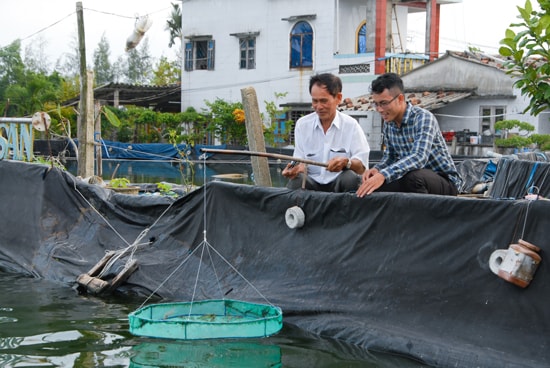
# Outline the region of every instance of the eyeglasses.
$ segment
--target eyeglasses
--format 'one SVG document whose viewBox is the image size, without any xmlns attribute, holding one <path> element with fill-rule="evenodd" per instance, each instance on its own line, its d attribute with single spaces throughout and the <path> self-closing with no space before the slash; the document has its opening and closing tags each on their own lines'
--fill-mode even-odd
<svg viewBox="0 0 550 368">
<path fill-rule="evenodd" d="M 380 108 L 384 109 L 396 99 L 401 94 L 398 94 L 390 100 L 388 101 L 373 102 L 371 103 L 371 107 L 375 109 Z"/>
</svg>

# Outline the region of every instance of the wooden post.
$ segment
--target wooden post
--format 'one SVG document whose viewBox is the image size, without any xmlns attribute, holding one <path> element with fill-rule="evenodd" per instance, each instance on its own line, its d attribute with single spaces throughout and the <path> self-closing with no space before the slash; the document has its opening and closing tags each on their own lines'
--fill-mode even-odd
<svg viewBox="0 0 550 368">
<path fill-rule="evenodd" d="M 80 93 L 79 116 L 77 134 L 79 144 L 78 151 L 79 149 L 77 175 L 84 178 L 94 175 L 93 166 L 93 90 L 91 87 L 93 84 L 93 71 L 90 83 L 86 67 L 86 57 L 85 38 L 82 2 L 77 2 L 76 6 L 78 33 L 80 65 L 80 85 L 81 83 Z M 92 98 L 88 101 L 90 88 L 92 91 Z M 90 125 L 92 136 L 90 140 L 89 136 L 89 129 Z M 91 149 L 87 146 L 91 144 Z"/>
<path fill-rule="evenodd" d="M 93 70 L 87 70 L 87 76 L 86 105 L 86 120 L 83 124 L 82 128 L 83 132 L 82 140 L 79 140 L 79 149 L 80 153 L 79 157 L 83 161 L 79 163 L 79 173 L 84 178 L 89 177 L 94 175 L 94 150 L 94 108 L 93 84 L 94 74 Z M 83 167 L 82 172 L 80 169 L 81 163 Z"/>
<path fill-rule="evenodd" d="M 101 134 L 101 101 L 95 101 L 94 107 L 95 105 L 94 114 L 95 118 L 94 125 L 94 142 L 99 143 L 95 146 L 96 166 L 96 173 L 100 178 L 103 175 L 102 170 L 102 157 Z"/>
<path fill-rule="evenodd" d="M 248 87 L 241 89 L 241 92 L 245 114 L 248 143 L 251 151 L 266 152 L 265 147 L 265 142 L 263 134 L 263 124 L 259 110 L 256 93 L 253 87 Z M 257 185 L 271 187 L 272 183 L 270 175 L 268 159 L 264 157 L 251 156 L 251 160 L 254 177 L 254 180 Z"/>
</svg>

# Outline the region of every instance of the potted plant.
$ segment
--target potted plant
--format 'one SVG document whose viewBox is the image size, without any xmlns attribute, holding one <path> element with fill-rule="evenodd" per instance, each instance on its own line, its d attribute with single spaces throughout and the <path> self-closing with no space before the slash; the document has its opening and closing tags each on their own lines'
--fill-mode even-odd
<svg viewBox="0 0 550 368">
<path fill-rule="evenodd" d="M 107 188 L 114 190 L 114 191 L 126 194 L 138 194 L 139 192 L 139 187 L 137 186 L 130 186 L 130 181 L 126 178 L 123 177 L 119 178 L 112 178 L 107 186 Z"/>
<path fill-rule="evenodd" d="M 512 153 L 513 150 L 531 146 L 533 142 L 529 136 L 530 132 L 534 131 L 534 126 L 526 122 L 522 122 L 518 120 L 503 120 L 495 123 L 495 130 L 502 132 L 501 138 L 496 138 L 494 142 L 496 147 L 495 151 L 505 154 Z M 511 133 L 510 130 L 517 130 L 517 133 Z M 524 135 L 520 133 L 525 132 Z"/>
</svg>

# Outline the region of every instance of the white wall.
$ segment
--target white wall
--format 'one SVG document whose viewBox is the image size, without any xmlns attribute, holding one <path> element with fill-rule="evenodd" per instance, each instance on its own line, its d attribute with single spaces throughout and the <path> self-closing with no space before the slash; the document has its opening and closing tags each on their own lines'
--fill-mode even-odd
<svg viewBox="0 0 550 368">
<path fill-rule="evenodd" d="M 308 90 L 310 76 L 317 73 L 328 72 L 338 74 L 340 65 L 372 63 L 371 73 L 347 74 L 340 75 L 344 84 L 344 95 L 350 97 L 366 94 L 374 73 L 374 53 L 355 55 L 355 32 L 366 16 L 365 0 L 242 0 L 236 1 L 212 0 L 185 0 L 182 7 L 184 36 L 195 35 L 211 35 L 216 43 L 215 71 L 197 70 L 182 73 L 182 109 L 192 106 L 198 109 L 205 106 L 204 100 L 212 101 L 219 98 L 233 102 L 241 100 L 240 89 L 252 86 L 256 90 L 260 110 L 264 111 L 264 101 L 275 101 L 274 93 L 288 93 L 285 98 L 278 100 L 279 103 L 301 104 L 311 102 Z M 310 70 L 290 70 L 289 65 L 289 34 L 295 23 L 281 19 L 287 17 L 314 14 L 316 18 L 309 21 L 314 31 L 314 67 Z M 248 70 L 239 70 L 239 50 L 238 39 L 229 33 L 260 32 L 256 40 L 256 69 Z"/>
</svg>

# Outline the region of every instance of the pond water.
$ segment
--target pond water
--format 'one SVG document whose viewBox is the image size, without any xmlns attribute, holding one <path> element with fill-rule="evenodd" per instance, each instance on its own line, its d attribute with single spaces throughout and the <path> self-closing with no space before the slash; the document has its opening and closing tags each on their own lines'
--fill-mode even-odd
<svg viewBox="0 0 550 368">
<path fill-rule="evenodd" d="M 114 177 L 125 177 L 132 183 L 151 183 L 166 182 L 183 185 L 193 184 L 199 186 L 203 185 L 204 181 L 221 180 L 247 184 L 254 184 L 254 176 L 250 162 L 198 161 L 191 163 L 186 163 L 182 166 L 179 162 L 172 161 L 132 160 L 102 160 L 102 178 L 107 181 Z M 288 180 L 281 175 L 284 164 L 271 163 L 269 166 L 272 186 L 277 187 L 284 187 Z M 77 171 L 77 162 L 73 160 L 68 160 L 64 166 L 75 176 Z"/>
<path fill-rule="evenodd" d="M 102 298 L 79 295 L 71 286 L 34 278 L 29 278 L 0 271 L 0 367 L 207 367 L 211 368 L 310 367 L 330 368 L 423 367 L 420 363 L 389 355 L 370 353 L 356 346 L 312 335 L 286 324 L 277 335 L 259 339 L 223 339 L 190 341 L 155 339 L 133 336 L 128 331 L 128 314 L 139 307 L 143 301 L 123 296 L 113 296 Z"/>
</svg>

